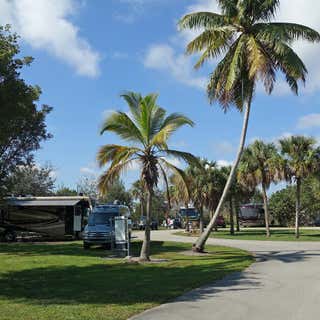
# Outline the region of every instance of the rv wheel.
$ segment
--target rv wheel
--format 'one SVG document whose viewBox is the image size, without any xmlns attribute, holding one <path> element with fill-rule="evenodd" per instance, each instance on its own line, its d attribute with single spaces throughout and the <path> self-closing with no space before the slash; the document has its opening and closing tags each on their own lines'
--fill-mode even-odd
<svg viewBox="0 0 320 320">
<path fill-rule="evenodd" d="M 7 230 L 4 234 L 3 238 L 5 242 L 15 242 L 16 240 L 16 234 L 14 230 Z"/>
</svg>

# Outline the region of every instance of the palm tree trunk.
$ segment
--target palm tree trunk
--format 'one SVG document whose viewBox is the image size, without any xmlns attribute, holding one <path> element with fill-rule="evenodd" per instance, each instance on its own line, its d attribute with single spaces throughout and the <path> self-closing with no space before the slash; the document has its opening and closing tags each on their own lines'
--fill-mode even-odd
<svg viewBox="0 0 320 320">
<path fill-rule="evenodd" d="M 204 226 L 203 215 L 203 205 L 201 205 L 200 208 L 199 212 L 200 214 L 199 220 L 200 218 L 199 225 L 200 232 L 201 234 L 204 230 Z"/>
<path fill-rule="evenodd" d="M 140 199 L 140 204 L 141 216 L 144 216 L 144 202 L 142 196 Z"/>
<path fill-rule="evenodd" d="M 230 234 L 233 235 L 234 235 L 235 232 L 234 227 L 234 219 L 233 200 L 231 196 L 229 201 L 230 219 Z"/>
<path fill-rule="evenodd" d="M 262 183 L 262 193 L 264 205 L 265 224 L 266 230 L 266 237 L 270 237 L 269 217 L 268 202 L 267 194 L 266 192 L 266 188 L 264 183 Z"/>
<path fill-rule="evenodd" d="M 240 141 L 239 148 L 234 164 L 232 168 L 224 189 L 223 193 L 221 197 L 215 213 L 206 229 L 200 236 L 196 242 L 193 246 L 193 250 L 199 252 L 203 252 L 205 244 L 214 226 L 215 222 L 217 218 L 220 214 L 224 203 L 227 197 L 229 190 L 231 187 L 236 174 L 237 169 L 240 162 L 244 147 L 245 143 L 250 113 L 251 105 L 251 96 L 245 103 L 245 111 L 241 136 Z"/>
<path fill-rule="evenodd" d="M 240 228 L 239 215 L 239 203 L 237 200 L 235 206 L 235 210 L 236 226 L 236 231 L 239 232 L 240 232 Z"/>
<path fill-rule="evenodd" d="M 295 237 L 298 238 L 300 237 L 299 223 L 301 200 L 301 179 L 299 178 L 297 178 L 296 185 L 296 210 L 295 233 Z"/>
<path fill-rule="evenodd" d="M 152 191 L 148 189 L 147 196 L 146 216 L 146 222 L 144 238 L 140 254 L 140 256 L 139 260 L 142 261 L 149 261 L 150 259 L 150 228 L 152 204 Z"/>
</svg>

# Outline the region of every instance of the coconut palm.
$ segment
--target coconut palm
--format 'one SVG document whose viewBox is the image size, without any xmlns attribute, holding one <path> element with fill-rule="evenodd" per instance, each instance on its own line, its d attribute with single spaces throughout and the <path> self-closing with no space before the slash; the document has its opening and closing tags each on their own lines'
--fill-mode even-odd
<svg viewBox="0 0 320 320">
<path fill-rule="evenodd" d="M 288 84 L 294 93 L 298 93 L 298 80 L 305 81 L 307 70 L 304 64 L 291 47 L 292 42 L 298 39 L 303 39 L 313 42 L 320 41 L 320 34 L 307 26 L 291 23 L 276 23 L 270 22 L 279 7 L 280 0 L 217 0 L 221 10 L 221 14 L 210 12 L 199 12 L 188 14 L 181 19 L 179 23 L 180 29 L 188 29 L 200 31 L 200 35 L 187 45 L 187 54 L 200 54 L 200 58 L 194 67 L 199 68 L 207 61 L 223 55 L 222 59 L 211 74 L 207 88 L 210 103 L 218 102 L 226 113 L 233 104 L 240 112 L 244 112 L 243 127 L 238 152 L 217 209 L 206 230 L 199 238 L 194 246 L 195 250 L 199 251 L 203 250 L 206 241 L 221 210 L 229 189 L 235 176 L 242 153 L 246 136 L 252 100 L 258 80 L 262 82 L 267 93 L 271 95 L 276 79 L 276 75 L 278 71 L 283 73 Z"/>
<path fill-rule="evenodd" d="M 301 196 L 301 185 L 304 179 L 311 175 L 312 173 L 319 172 L 320 156 L 320 152 L 319 148 L 315 148 L 316 141 L 312 138 L 303 136 L 294 136 L 287 138 L 280 140 L 281 152 L 285 159 L 285 163 L 284 170 L 287 177 L 290 182 L 293 180 L 296 184 L 296 209 L 295 228 L 295 232 L 296 238 L 299 238 L 299 221 L 301 204 L 300 200 Z"/>
<path fill-rule="evenodd" d="M 238 179 L 240 183 L 254 190 L 257 186 L 261 185 L 261 187 L 264 205 L 265 216 L 266 236 L 270 238 L 270 228 L 267 191 L 270 187 L 271 183 L 275 183 L 280 181 L 283 178 L 281 174 L 281 158 L 278 153 L 276 147 L 273 143 L 265 143 L 259 140 L 256 140 L 245 149 L 239 166 L 238 175 Z"/>
<path fill-rule="evenodd" d="M 131 194 L 134 199 L 138 199 L 140 203 L 140 212 L 141 216 L 144 216 L 144 211 L 146 199 L 145 198 L 146 193 L 145 190 L 143 181 L 139 180 L 138 180 L 133 183 L 131 188 L 130 191 Z"/>
<path fill-rule="evenodd" d="M 105 193 L 119 175 L 135 163 L 139 164 L 141 168 L 141 181 L 143 181 L 146 192 L 146 223 L 145 234 L 140 256 L 140 261 L 145 261 L 150 259 L 150 218 L 152 210 L 151 206 L 154 189 L 158 183 L 160 174 L 167 183 L 167 173 L 172 172 L 176 173 L 184 181 L 184 172 L 168 161 L 168 158 L 174 158 L 186 161 L 192 163 L 197 159 L 190 153 L 173 150 L 168 148 L 167 142 L 174 132 L 185 125 L 193 126 L 193 122 L 184 115 L 177 113 L 173 113 L 167 116 L 166 111 L 157 104 L 158 95 L 154 94 L 150 94 L 144 97 L 137 93 L 131 92 L 126 92 L 122 96 L 128 104 L 130 111 L 129 113 L 117 111 L 108 116 L 104 122 L 102 127 L 101 134 L 108 132 L 113 132 L 129 144 L 125 145 L 108 144 L 101 147 L 98 153 L 97 157 L 100 167 L 110 165 L 105 172 L 99 179 L 99 188 L 102 193 Z"/>
</svg>

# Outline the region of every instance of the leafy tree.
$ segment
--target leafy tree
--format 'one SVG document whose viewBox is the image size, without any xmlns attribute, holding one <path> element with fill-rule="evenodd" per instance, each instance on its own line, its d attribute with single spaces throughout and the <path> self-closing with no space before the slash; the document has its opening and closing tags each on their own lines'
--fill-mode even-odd
<svg viewBox="0 0 320 320">
<path fill-rule="evenodd" d="M 307 27 L 292 23 L 274 23 L 270 21 L 274 16 L 280 4 L 280 0 L 217 0 L 221 10 L 221 14 L 210 12 L 199 12 L 188 14 L 180 20 L 179 25 L 181 29 L 201 30 L 201 34 L 187 45 L 187 54 L 200 53 L 200 57 L 195 67 L 199 68 L 208 60 L 224 55 L 211 75 L 207 89 L 208 96 L 211 103 L 218 102 L 226 113 L 233 104 L 240 112 L 244 112 L 243 128 L 240 139 L 239 150 L 217 209 L 206 230 L 199 238 L 194 246 L 195 250 L 202 251 L 225 201 L 235 175 L 241 157 L 245 142 L 252 100 L 258 80 L 263 82 L 266 92 L 271 95 L 276 79 L 276 73 L 279 71 L 283 73 L 288 84 L 294 93 L 298 93 L 298 80 L 305 81 L 307 71 L 305 65 L 291 47 L 293 40 L 304 39 L 314 43 L 320 41 L 319 33 Z"/>
<path fill-rule="evenodd" d="M 60 185 L 56 191 L 55 190 L 55 195 L 58 196 L 77 196 L 78 194 L 76 190 L 72 189 L 70 189 L 70 188 L 63 185 Z"/>
<path fill-rule="evenodd" d="M 280 140 L 281 152 L 285 159 L 284 171 L 287 178 L 291 181 L 293 180 L 296 184 L 296 206 L 295 229 L 296 238 L 299 238 L 299 220 L 301 208 L 301 185 L 304 179 L 309 177 L 313 173 L 319 172 L 320 158 L 320 149 L 315 147 L 316 142 L 313 138 L 301 136 L 294 136 Z"/>
<path fill-rule="evenodd" d="M 270 238 L 269 217 L 269 213 L 267 191 L 270 187 L 271 183 L 275 183 L 283 178 L 280 168 L 281 164 L 281 160 L 275 145 L 272 143 L 265 143 L 260 140 L 256 140 L 244 150 L 238 172 L 238 180 L 244 185 L 254 190 L 257 187 L 261 185 L 265 215 L 266 236 Z"/>
<path fill-rule="evenodd" d="M 130 207 L 132 206 L 132 197 L 129 191 L 126 191 L 126 189 L 123 182 L 122 181 L 118 179 L 119 180 L 115 180 L 113 184 L 111 185 L 110 186 L 107 193 L 99 199 L 102 202 L 108 203 L 112 203 L 116 200 L 117 200 L 122 204 L 124 204 Z"/>
<path fill-rule="evenodd" d="M 9 176 L 8 181 L 8 188 L 9 194 L 12 194 L 16 196 L 22 195 L 43 196 L 53 195 L 54 193 L 55 180 L 54 175 L 54 171 L 52 166 L 48 164 L 44 165 L 46 166 L 40 167 L 32 165 L 28 166 L 20 166 L 15 170 L 13 174 Z"/>
<path fill-rule="evenodd" d="M 17 166 L 31 166 L 33 163 L 33 152 L 40 148 L 40 143 L 52 137 L 47 131 L 45 120 L 52 108 L 46 106 L 38 107 L 37 103 L 41 93 L 40 87 L 28 85 L 20 76 L 20 70 L 25 66 L 29 66 L 33 60 L 31 57 L 19 58 L 15 57 L 21 52 L 18 43 L 18 36 L 10 32 L 10 26 L 0 27 L 0 122 L 0 194 L 9 192 L 6 186 L 8 177 L 14 172 Z"/>
<path fill-rule="evenodd" d="M 296 194 L 296 186 L 290 185 L 285 188 L 272 194 L 270 198 L 269 206 L 276 223 L 282 226 L 295 226 L 295 216 Z M 316 177 L 311 176 L 302 181 L 301 186 L 301 208 L 299 217 L 300 225 L 309 225 L 314 223 L 315 219 L 319 218 L 320 214 L 320 180 Z"/>
<path fill-rule="evenodd" d="M 140 261 L 145 261 L 150 259 L 150 221 L 152 209 L 152 199 L 154 192 L 159 180 L 159 176 L 162 175 L 168 187 L 168 182 L 167 173 L 172 171 L 180 175 L 182 183 L 184 180 L 184 172 L 169 162 L 166 157 L 171 157 L 181 159 L 188 162 L 196 161 L 195 157 L 189 153 L 169 149 L 167 144 L 168 140 L 176 130 L 185 125 L 193 125 L 192 121 L 183 115 L 176 113 L 171 114 L 167 116 L 165 110 L 157 105 L 157 100 L 158 96 L 155 94 L 150 94 L 144 97 L 137 93 L 127 92 L 122 95 L 130 109 L 130 114 L 118 111 L 111 114 L 105 121 L 102 128 L 101 133 L 112 132 L 118 135 L 124 140 L 128 142 L 128 145 L 122 145 L 108 144 L 100 148 L 97 157 L 99 163 L 101 167 L 110 164 L 105 173 L 100 177 L 99 184 L 100 191 L 104 194 L 109 190 L 110 186 L 118 179 L 122 172 L 135 162 L 139 163 L 141 167 L 141 181 L 143 181 L 146 192 L 146 223 L 145 234 L 140 256 Z"/>
<path fill-rule="evenodd" d="M 293 226 L 295 218 L 295 191 L 293 186 L 288 186 L 281 190 L 274 193 L 270 196 L 269 206 L 272 213 L 272 215 L 275 220 L 275 222 L 281 226 Z"/>
<path fill-rule="evenodd" d="M 91 198 L 97 199 L 99 198 L 98 183 L 97 179 L 95 175 L 88 174 L 80 177 L 79 181 L 77 183 L 77 188 L 76 186 L 77 192 L 78 194 L 82 194 L 86 196 L 93 197 Z"/>
</svg>

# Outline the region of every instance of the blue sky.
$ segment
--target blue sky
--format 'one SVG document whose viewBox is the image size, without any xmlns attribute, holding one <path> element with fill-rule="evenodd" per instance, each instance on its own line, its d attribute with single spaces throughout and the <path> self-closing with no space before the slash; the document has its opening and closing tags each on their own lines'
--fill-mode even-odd
<svg viewBox="0 0 320 320">
<path fill-rule="evenodd" d="M 156 92 L 160 94 L 159 104 L 170 112 L 183 112 L 196 122 L 195 128 L 184 128 L 174 136 L 171 143 L 175 148 L 189 151 L 197 155 L 225 163 L 231 162 L 236 151 L 242 123 L 241 114 L 233 110 L 226 114 L 217 106 L 208 105 L 204 87 L 206 79 L 215 65 L 215 60 L 196 73 L 192 67 L 195 59 L 184 55 L 185 45 L 195 34 L 177 32 L 176 22 L 185 13 L 195 10 L 217 10 L 215 0 L 78 0 L 0 0 L 0 17 L 3 23 L 11 23 L 14 29 L 22 35 L 22 55 L 31 55 L 36 59 L 31 67 L 24 70 L 23 75 L 29 83 L 39 85 L 43 91 L 40 102 L 55 108 L 48 118 L 48 129 L 55 137 L 50 141 L 43 143 L 42 148 L 36 155 L 37 162 L 42 164 L 49 160 L 56 169 L 57 183 L 73 187 L 82 174 L 98 174 L 95 158 L 99 145 L 121 142 L 111 134 L 102 136 L 98 134 L 104 116 L 113 110 L 128 110 L 118 95 L 124 90 L 133 90 L 143 93 Z M 279 84 L 271 97 L 264 94 L 259 87 L 254 100 L 249 129 L 248 143 L 257 137 L 272 141 L 290 134 L 309 134 L 320 138 L 320 67 L 317 62 L 320 47 L 297 42 L 294 47 L 305 60 L 310 73 L 306 87 L 297 98 L 288 92 L 280 76 Z M 311 0 L 282 0 L 278 19 L 303 23 L 320 30 L 320 5 Z M 124 178 L 127 185 L 136 177 L 134 167 Z"/>
</svg>

